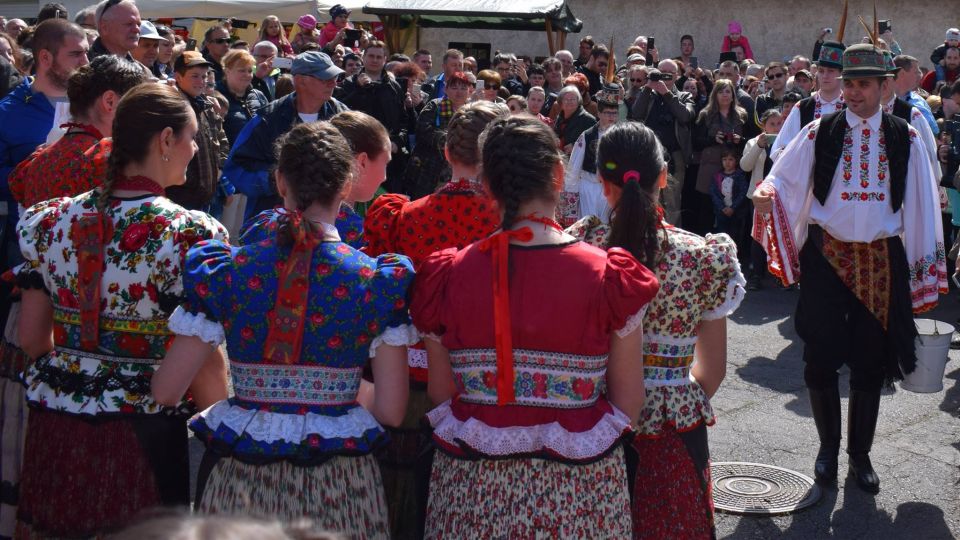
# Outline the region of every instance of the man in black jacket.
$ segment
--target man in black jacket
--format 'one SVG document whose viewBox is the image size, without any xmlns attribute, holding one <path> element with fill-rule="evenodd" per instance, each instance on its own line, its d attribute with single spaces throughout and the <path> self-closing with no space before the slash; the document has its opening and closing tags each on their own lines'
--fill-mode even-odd
<svg viewBox="0 0 960 540">
<path fill-rule="evenodd" d="M 672 82 L 678 75 L 678 66 L 675 61 L 667 59 L 660 62 L 657 69 L 652 69 L 647 73 L 648 81 L 637 97 L 630 111 L 629 117 L 644 123 L 654 131 L 666 150 L 670 153 L 670 175 L 667 188 L 662 191 L 663 205 L 668 223 L 680 226 L 680 214 L 681 198 L 686 168 L 692 155 L 692 148 L 690 127 L 695 119 L 695 108 L 692 96 L 687 92 L 679 91 Z"/>
<path fill-rule="evenodd" d="M 406 148 L 408 117 L 404 102 L 407 90 L 401 87 L 391 74 L 384 69 L 386 46 L 380 41 L 371 41 L 363 53 L 363 70 L 345 79 L 335 95 L 352 110 L 362 111 L 379 120 L 390 134 L 392 162 L 402 163 L 403 159 L 396 159 Z M 388 165 L 388 178 L 384 188 L 391 192 L 400 192 L 402 169 L 396 165 L 392 167 Z"/>
</svg>

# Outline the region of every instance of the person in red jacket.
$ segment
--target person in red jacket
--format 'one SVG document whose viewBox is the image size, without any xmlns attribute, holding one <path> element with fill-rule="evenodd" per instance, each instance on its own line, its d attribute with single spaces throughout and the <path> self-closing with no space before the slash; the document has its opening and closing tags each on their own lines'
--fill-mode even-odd
<svg viewBox="0 0 960 540">
<path fill-rule="evenodd" d="M 737 21 L 730 21 L 728 24 L 728 33 L 724 38 L 721 50 L 723 52 L 730 52 L 734 47 L 738 46 L 742 47 L 746 58 L 753 59 L 755 58 L 751 47 L 748 38 L 742 34 L 742 25 Z"/>
</svg>

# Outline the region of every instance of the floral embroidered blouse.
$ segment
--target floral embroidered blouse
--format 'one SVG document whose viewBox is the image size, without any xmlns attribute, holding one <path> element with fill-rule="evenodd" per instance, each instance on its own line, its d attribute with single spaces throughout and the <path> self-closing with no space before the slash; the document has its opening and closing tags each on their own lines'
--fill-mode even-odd
<svg viewBox="0 0 960 540">
<path fill-rule="evenodd" d="M 606 371 L 611 334 L 627 335 L 639 327 L 645 307 L 659 287 L 654 275 L 623 249 L 606 252 L 577 240 L 567 244 L 544 246 L 509 246 L 509 294 L 514 382 L 514 402 L 498 406 L 497 361 L 492 282 L 494 269 L 491 254 L 476 243 L 462 250 L 453 248 L 434 253 L 421 265 L 409 310 L 418 330 L 429 339 L 438 339 L 450 353 L 457 395 L 428 413 L 428 418 L 434 429 L 433 439 L 440 449 L 456 457 L 533 457 L 577 463 L 591 462 L 606 455 L 631 430 L 629 418 L 605 398 Z"/>
<path fill-rule="evenodd" d="M 643 355 L 646 402 L 638 423 L 640 436 L 654 437 L 662 433 L 668 425 L 680 432 L 691 430 L 703 423 L 715 424 L 715 417 L 707 397 L 700 386 L 690 375 L 697 339 L 696 331 L 702 321 L 724 318 L 736 310 L 745 295 L 744 282 L 736 256 L 736 245 L 727 234 L 708 235 L 704 238 L 668 225 L 665 229 L 670 247 L 653 269 L 661 285 L 660 290 L 651 302 L 643 320 Z M 567 229 L 567 233 L 600 247 L 606 247 L 611 229 L 594 216 L 587 216 Z"/>
<path fill-rule="evenodd" d="M 336 455 L 366 454 L 383 442 L 384 431 L 371 414 L 356 402 L 363 367 L 381 343 L 406 346 L 419 338 L 409 321 L 406 296 L 415 274 L 408 258 L 391 254 L 372 258 L 342 242 L 323 240 L 313 250 L 307 275 L 297 274 L 290 279 L 307 279 L 303 330 L 299 357 L 286 364 L 267 356 L 265 347 L 274 322 L 279 278 L 292 248 L 278 245 L 276 235 L 263 235 L 267 238 L 237 248 L 218 241 L 200 243 L 188 253 L 185 278 L 186 301 L 170 318 L 170 329 L 178 334 L 198 336 L 214 346 L 226 341 L 235 396 L 210 407 L 192 419 L 190 427 L 213 451 L 253 463 L 287 460 L 300 464 L 316 464 Z M 338 235 L 333 227 L 324 224 L 326 239 Z"/>
<path fill-rule="evenodd" d="M 240 244 L 244 245 L 261 241 L 274 236 L 277 229 L 279 217 L 287 212 L 283 207 L 263 211 L 247 221 L 242 228 L 240 234 Z M 340 238 L 347 244 L 357 249 L 361 248 L 364 244 L 363 231 L 363 218 L 347 205 L 341 204 L 335 223 Z"/>
<path fill-rule="evenodd" d="M 164 356 L 172 335 L 168 330 L 166 320 L 181 298 L 183 259 L 190 246 L 202 239 L 226 239 L 228 233 L 218 222 L 204 213 L 188 211 L 165 198 L 151 195 L 125 199 L 111 198 L 106 208 L 107 240 L 104 250 L 104 267 L 100 289 L 99 343 L 96 350 L 85 350 L 81 344 L 77 252 L 72 239 L 72 226 L 81 216 L 95 212 L 96 191 L 91 191 L 73 198 L 52 199 L 29 208 L 22 216 L 17 229 L 21 250 L 26 262 L 18 269 L 18 282 L 24 288 L 41 288 L 49 292 L 54 310 L 54 350 L 36 361 L 24 374 L 27 401 L 37 406 L 73 414 L 96 415 L 120 413 L 149 414 L 161 412 L 161 407 L 151 398 L 150 377 Z"/>
<path fill-rule="evenodd" d="M 103 175 L 97 176 L 90 158 L 84 153 L 99 142 L 98 133 L 87 131 L 75 131 L 71 130 L 52 145 L 43 147 L 37 150 L 13 170 L 8 178 L 9 189 L 19 204 L 26 208 L 45 200 L 62 197 L 71 197 L 96 188 Z"/>
</svg>

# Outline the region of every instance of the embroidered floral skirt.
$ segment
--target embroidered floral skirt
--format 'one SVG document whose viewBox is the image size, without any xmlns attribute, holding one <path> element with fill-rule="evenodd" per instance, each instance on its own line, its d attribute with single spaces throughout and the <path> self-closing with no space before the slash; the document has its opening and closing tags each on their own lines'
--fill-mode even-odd
<svg viewBox="0 0 960 540">
<path fill-rule="evenodd" d="M 706 425 L 702 423 L 690 431 L 679 432 L 667 425 L 658 437 L 645 436 L 634 439 L 633 447 L 638 454 L 638 465 L 634 484 L 633 517 L 635 539 L 709 539 L 715 537 L 713 508 Z"/>
<path fill-rule="evenodd" d="M 16 512 L 23 455 L 24 438 L 26 433 L 27 411 L 24 387 L 16 378 L 30 360 L 23 351 L 7 340 L 2 340 L 0 344 L 0 538 L 12 538 L 16 522 Z"/>
<path fill-rule="evenodd" d="M 622 447 L 618 447 L 599 461 L 584 465 L 573 465 L 541 459 L 468 460 L 455 458 L 438 451 L 434 458 L 427 515 L 426 539 L 454 539 L 469 538 L 504 539 L 561 538 L 621 539 L 630 537 L 631 527 L 627 481 Z"/>
<path fill-rule="evenodd" d="M 399 428 L 388 428 L 389 442 L 377 453 L 388 507 L 392 539 L 397 540 L 422 538 L 433 450 L 430 431 L 424 424 L 424 416 L 433 406 L 425 390 L 411 388 L 405 417 Z"/>
<path fill-rule="evenodd" d="M 389 539 L 387 511 L 379 468 L 372 454 L 357 457 L 337 456 L 317 466 L 300 466 L 283 461 L 257 465 L 244 463 L 232 458 L 220 458 L 212 468 L 208 478 L 199 480 L 204 486 L 199 496 L 198 512 L 214 514 L 231 514 L 289 522 L 305 518 L 311 521 L 315 529 L 340 533 L 356 539 Z"/>
<path fill-rule="evenodd" d="M 87 537 L 115 531 L 133 522 L 142 511 L 159 506 L 187 506 L 189 502 L 189 474 L 185 418 L 160 414 L 99 417 L 83 417 L 31 407 L 25 447 L 16 538 Z"/>
</svg>

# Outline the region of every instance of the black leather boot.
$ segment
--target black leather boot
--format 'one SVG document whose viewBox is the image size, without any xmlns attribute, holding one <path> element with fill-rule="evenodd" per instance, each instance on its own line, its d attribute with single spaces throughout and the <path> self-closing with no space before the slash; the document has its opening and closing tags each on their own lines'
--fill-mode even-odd
<svg viewBox="0 0 960 540">
<path fill-rule="evenodd" d="M 859 487 L 863 490 L 870 493 L 878 493 L 880 481 L 870 462 L 869 455 L 874 437 L 878 417 L 880 398 L 880 393 L 859 391 L 851 389 L 849 405 L 848 434 L 849 476 L 854 477 Z"/>
<path fill-rule="evenodd" d="M 815 478 L 818 483 L 829 484 L 836 480 L 838 472 L 838 456 L 841 440 L 841 406 L 838 386 L 827 389 L 818 389 L 808 388 L 812 411 L 820 441 L 820 446 L 815 463 Z"/>
</svg>

